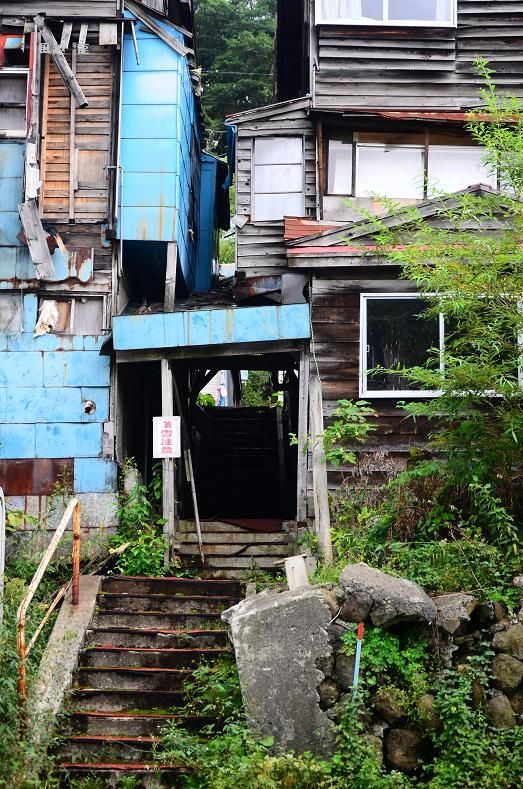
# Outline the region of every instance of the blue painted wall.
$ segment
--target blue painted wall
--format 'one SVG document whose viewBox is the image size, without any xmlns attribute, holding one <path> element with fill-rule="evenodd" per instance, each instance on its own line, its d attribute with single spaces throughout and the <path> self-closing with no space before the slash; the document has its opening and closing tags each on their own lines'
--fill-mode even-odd
<svg viewBox="0 0 523 789">
<path fill-rule="evenodd" d="M 215 200 L 217 165 L 216 158 L 203 152 L 201 163 L 200 195 L 199 208 L 199 220 L 197 244 L 197 257 L 195 291 L 204 292 L 210 290 L 212 277 L 212 268 L 213 246 L 215 227 Z"/>
<path fill-rule="evenodd" d="M 102 441 L 103 423 L 109 419 L 109 358 L 98 355 L 104 337 L 49 334 L 38 338 L 32 338 L 37 316 L 38 294 L 14 290 L 13 278 L 34 280 L 35 270 L 26 248 L 15 238 L 21 227 L 18 214 L 18 205 L 22 199 L 22 184 L 24 161 L 24 143 L 0 141 L 0 459 L 45 458 L 74 458 L 74 488 L 77 493 L 111 492 L 116 488 L 116 465 L 102 457 Z M 21 322 L 7 330 L 1 322 L 8 300 L 21 306 Z M 84 414 L 84 401 L 92 399 L 97 405 L 94 415 Z"/>
<path fill-rule="evenodd" d="M 196 220 L 199 219 L 199 198 L 200 130 L 187 58 L 177 53 L 143 24 L 137 21 L 135 26 L 140 61 L 137 65 L 131 33 L 127 31 L 124 40 L 121 127 L 121 164 L 123 168 L 123 186 L 120 191 L 119 226 L 118 233 L 124 240 L 145 241 L 177 241 L 180 270 L 188 290 L 195 288 L 197 246 L 190 233 L 191 187 L 192 176 L 196 175 L 194 187 Z M 171 38 L 183 43 L 183 36 L 168 25 L 155 20 Z M 191 173 L 191 148 L 195 143 L 198 165 L 196 173 Z"/>
</svg>

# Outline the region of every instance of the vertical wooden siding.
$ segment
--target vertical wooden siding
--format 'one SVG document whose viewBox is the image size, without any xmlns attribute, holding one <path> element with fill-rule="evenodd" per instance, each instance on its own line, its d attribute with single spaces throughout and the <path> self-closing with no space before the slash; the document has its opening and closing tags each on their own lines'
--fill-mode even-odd
<svg viewBox="0 0 523 789">
<path fill-rule="evenodd" d="M 318 53 L 318 67 L 315 75 L 314 104 L 318 107 L 433 108 L 464 108 L 477 105 L 479 82 L 474 69 L 474 59 L 479 56 L 486 58 L 497 72 L 496 81 L 499 88 L 523 97 L 523 0 L 458 0 L 458 29 L 432 28 L 321 26 L 312 29 L 312 49 Z"/>
<path fill-rule="evenodd" d="M 42 213 L 45 218 L 63 221 L 73 218 L 78 222 L 99 222 L 107 218 L 109 204 L 108 197 L 109 172 L 107 168 L 110 163 L 113 80 L 113 49 L 90 44 L 88 54 L 77 54 L 75 72 L 89 103 L 85 109 L 71 108 L 71 97 L 51 59 L 47 55 L 44 82 L 44 97 L 42 163 L 43 184 Z M 70 191 L 71 187 L 73 191 L 74 214 L 70 218 Z M 74 123 L 71 127 L 71 115 L 74 111 Z M 72 62 L 71 54 L 67 54 L 68 62 Z M 71 128 L 75 130 L 71 141 Z"/>
<path fill-rule="evenodd" d="M 340 274 L 317 274 L 312 279 L 312 315 L 313 337 L 311 341 L 310 364 L 311 374 L 319 372 L 321 383 L 325 424 L 327 425 L 340 399 L 358 400 L 359 396 L 360 322 L 360 293 L 365 292 L 398 292 L 412 289 L 412 284 L 398 279 L 397 271 L 389 267 L 377 271 L 361 269 L 358 273 L 352 272 L 345 277 Z M 374 422 L 377 429 L 370 434 L 364 450 L 371 451 L 378 447 L 388 453 L 393 463 L 399 467 L 405 463 L 411 447 L 425 445 L 428 428 L 426 421 L 407 418 L 394 399 L 367 398 L 378 414 Z M 337 489 L 344 479 L 351 476 L 352 467 L 337 468 L 328 466 L 328 483 L 330 491 Z M 309 457 L 308 487 L 308 516 L 313 518 L 311 466 Z"/>
</svg>

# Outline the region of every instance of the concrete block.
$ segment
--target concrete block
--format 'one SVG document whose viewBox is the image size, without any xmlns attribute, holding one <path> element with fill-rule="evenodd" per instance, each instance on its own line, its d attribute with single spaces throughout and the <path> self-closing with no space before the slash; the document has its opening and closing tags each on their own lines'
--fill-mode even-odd
<svg viewBox="0 0 523 789">
<path fill-rule="evenodd" d="M 67 422 L 77 422 L 81 419 L 83 411 L 80 388 L 45 388 L 41 387 L 32 389 L 28 388 L 12 388 L 3 390 L 6 394 L 5 421 L 11 423 L 32 423 Z M 1 410 L 1 397 L 0 399 L 0 412 Z"/>
<path fill-rule="evenodd" d="M 319 662 L 332 656 L 327 629 L 332 616 L 328 605 L 320 589 L 309 587 L 302 588 L 281 593 L 264 593 L 241 602 L 223 614 L 222 618 L 229 623 L 235 650 L 245 708 L 250 723 L 262 736 L 273 736 L 278 747 L 299 752 L 309 751 L 322 756 L 328 756 L 333 752 L 335 736 L 333 723 L 319 705 L 320 697 L 318 689 L 326 676 L 317 667 Z"/>
<path fill-rule="evenodd" d="M 0 424 L 0 458 L 30 458 L 35 457 L 36 443 L 36 429 L 35 425 L 21 424 Z"/>
<path fill-rule="evenodd" d="M 117 472 L 116 463 L 100 458 L 75 458 L 74 475 L 74 488 L 75 492 L 80 493 L 111 492 L 116 490 Z"/>
<path fill-rule="evenodd" d="M 51 458 L 71 457 L 75 458 L 100 456 L 102 452 L 102 426 L 98 424 L 80 424 L 53 423 L 49 424 L 36 424 L 36 457 Z"/>
<path fill-rule="evenodd" d="M 0 387 L 34 387 L 41 386 L 43 382 L 43 361 L 41 353 L 37 353 L 13 352 L 5 351 L 0 353 Z"/>
<path fill-rule="evenodd" d="M 97 351 L 69 351 L 71 352 L 44 353 L 43 372 L 44 386 L 108 386 L 110 379 L 110 357 L 101 357 Z"/>
</svg>

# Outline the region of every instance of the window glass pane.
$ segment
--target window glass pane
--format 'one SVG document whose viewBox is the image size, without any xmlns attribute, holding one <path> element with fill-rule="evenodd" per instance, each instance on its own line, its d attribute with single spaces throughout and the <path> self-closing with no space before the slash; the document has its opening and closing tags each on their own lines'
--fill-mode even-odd
<svg viewBox="0 0 523 789">
<path fill-rule="evenodd" d="M 20 103 L 25 105 L 27 98 L 27 74 L 22 74 L 10 75 L 6 72 L 0 72 L 0 102 L 11 104 L 12 103 Z"/>
<path fill-rule="evenodd" d="M 454 192 L 472 185 L 480 183 L 496 186 L 496 175 L 487 168 L 483 163 L 484 150 L 479 147 L 469 147 L 431 146 L 429 150 L 428 173 L 429 184 L 428 182 L 429 195 L 444 192 Z"/>
<path fill-rule="evenodd" d="M 103 300 L 99 298 L 86 298 L 84 302 L 78 298 L 75 303 L 73 333 L 83 335 L 89 334 L 92 335 L 97 335 L 101 333 L 103 328 Z"/>
<path fill-rule="evenodd" d="M 348 140 L 341 140 L 329 139 L 328 146 L 328 185 L 327 190 L 328 194 L 350 195 L 352 192 L 352 142 Z"/>
<path fill-rule="evenodd" d="M 255 145 L 255 164 L 279 164 L 302 163 L 302 138 L 283 138 L 281 137 L 264 140 L 256 140 Z"/>
<path fill-rule="evenodd" d="M 367 19 L 374 21 L 383 19 L 383 0 L 317 0 L 316 8 L 318 20 L 335 22 L 338 21 L 363 21 Z"/>
<path fill-rule="evenodd" d="M 303 204 L 303 197 L 301 193 L 299 194 L 284 194 L 280 195 L 268 194 L 259 194 L 255 195 L 255 211 L 254 220 L 259 221 L 280 220 L 287 216 L 303 216 L 304 211 Z"/>
<path fill-rule="evenodd" d="M 389 0 L 389 12 L 388 16 L 390 20 L 407 21 L 411 20 L 448 22 L 452 20 L 451 13 L 451 0 Z"/>
<path fill-rule="evenodd" d="M 435 318 L 428 319 L 420 316 L 429 304 L 420 299 L 367 299 L 367 346 L 366 371 L 380 366 L 386 369 L 408 367 L 425 364 L 429 357 L 430 348 L 439 348 L 439 321 Z M 367 374 L 367 389 L 371 391 L 396 391 L 416 389 L 414 384 L 398 373 L 377 372 Z"/>
<path fill-rule="evenodd" d="M 423 198 L 423 148 L 388 146 L 358 146 L 357 169 L 357 196 L 379 195 L 400 198 Z"/>
<path fill-rule="evenodd" d="M 26 112 L 25 108 L 19 107 L 0 107 L 0 130 L 7 131 L 16 131 L 20 130 L 25 134 L 26 118 Z"/>
<path fill-rule="evenodd" d="M 293 164 L 283 164 L 281 165 L 264 165 L 255 167 L 255 189 L 257 193 L 272 193 L 301 192 L 303 187 L 303 169 L 301 165 Z"/>
</svg>

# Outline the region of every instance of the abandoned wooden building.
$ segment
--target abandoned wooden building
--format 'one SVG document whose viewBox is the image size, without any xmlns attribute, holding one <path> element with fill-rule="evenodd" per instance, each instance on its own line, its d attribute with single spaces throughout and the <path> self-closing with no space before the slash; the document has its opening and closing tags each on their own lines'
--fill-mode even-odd
<svg viewBox="0 0 523 789">
<path fill-rule="evenodd" d="M 373 245 L 372 215 L 385 215 L 384 198 L 400 204 L 422 206 L 424 215 L 437 221 L 440 195 L 466 190 L 482 196 L 498 188 L 496 174 L 483 163 L 484 152 L 466 132 L 469 111 L 482 105 L 474 59 L 488 59 L 500 91 L 523 97 L 523 66 L 518 54 L 523 38 L 523 2 L 452 0 L 401 0 L 300 0 L 290 3 L 278 2 L 277 47 L 277 86 L 279 103 L 231 116 L 227 121 L 236 131 L 236 188 L 237 278 L 241 292 L 304 292 L 310 305 L 311 339 L 304 347 L 301 373 L 309 382 L 320 381 L 323 419 L 329 419 L 341 398 L 368 400 L 379 416 L 365 449 L 383 449 L 396 469 L 404 463 L 412 447 L 426 443 L 427 424 L 406 419 L 397 401 L 436 396 L 434 392 L 415 391 L 400 375 L 368 376 L 368 370 L 424 363 L 429 349 L 444 343 L 443 324 L 420 319 L 422 304 L 413 283 L 401 279 L 399 267 L 364 253 L 361 246 Z M 298 475 L 297 520 L 311 522 L 318 513 L 314 495 L 313 458 L 309 455 Z M 334 490 L 351 469 L 328 468 L 328 488 Z"/>
</svg>

